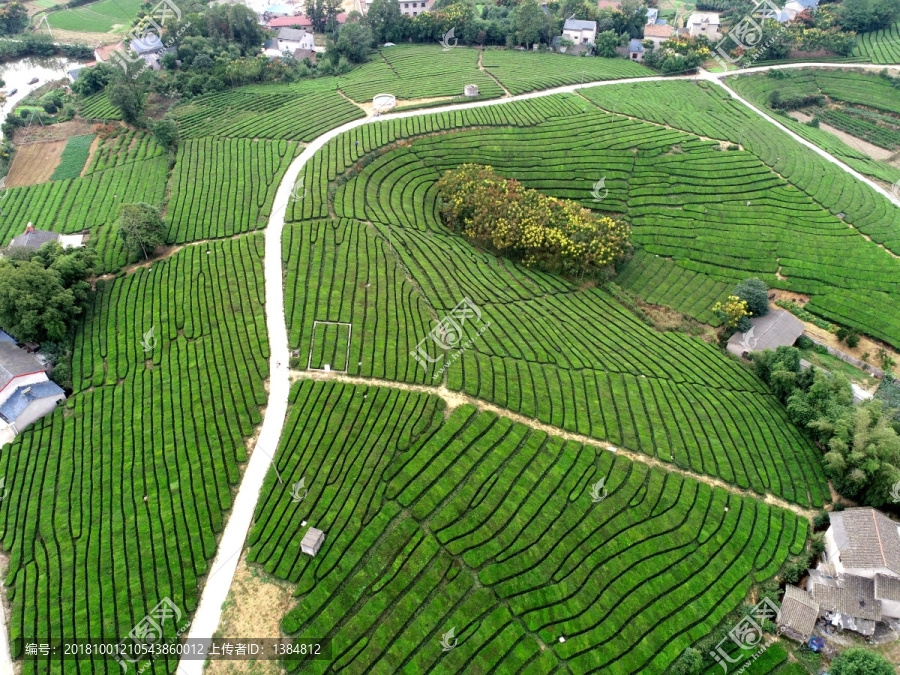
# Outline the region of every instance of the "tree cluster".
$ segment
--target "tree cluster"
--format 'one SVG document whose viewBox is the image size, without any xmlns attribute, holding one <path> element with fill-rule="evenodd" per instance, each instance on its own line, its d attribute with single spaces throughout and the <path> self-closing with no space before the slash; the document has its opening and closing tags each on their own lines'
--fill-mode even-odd
<svg viewBox="0 0 900 675">
<path fill-rule="evenodd" d="M 69 334 L 75 322 L 81 314 L 90 292 L 90 285 L 86 280 L 93 271 L 93 256 L 87 249 L 64 249 L 56 242 L 48 242 L 35 252 L 10 252 L 0 259 L 0 328 L 22 341 L 63 341 Z"/>
<path fill-rule="evenodd" d="M 0 35 L 8 35 L 20 33 L 25 29 L 28 24 L 27 10 L 20 2 L 15 1 L 0 5 Z"/>
<path fill-rule="evenodd" d="M 788 416 L 799 426 L 808 429 L 823 451 L 826 470 L 839 493 L 860 503 L 879 507 L 891 502 L 890 489 L 900 478 L 900 438 L 891 423 L 894 411 L 885 407 L 883 401 L 876 399 L 854 406 L 852 387 L 842 374 L 831 374 L 813 367 L 801 368 L 799 351 L 793 347 L 782 346 L 775 351 L 768 350 L 753 355 L 754 369 L 787 407 Z"/>
<path fill-rule="evenodd" d="M 497 175 L 489 166 L 465 164 L 454 170 L 447 171 L 437 183 L 441 217 L 448 227 L 475 242 L 500 254 L 545 271 L 596 277 L 607 275 L 615 264 L 624 259 L 630 250 L 630 228 L 627 224 L 597 215 L 573 201 L 553 198 L 522 186 L 518 181 Z"/>
</svg>

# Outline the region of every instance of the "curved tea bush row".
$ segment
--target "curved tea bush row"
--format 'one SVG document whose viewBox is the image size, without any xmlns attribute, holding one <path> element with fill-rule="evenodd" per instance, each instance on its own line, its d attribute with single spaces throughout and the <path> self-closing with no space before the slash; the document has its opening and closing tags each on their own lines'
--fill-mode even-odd
<svg viewBox="0 0 900 675">
<path fill-rule="evenodd" d="M 32 222 L 36 228 L 65 233 L 88 232 L 88 245 L 98 252 L 97 272 L 114 270 L 126 262 L 126 256 L 114 227 L 120 203 L 142 201 L 159 205 L 164 201 L 167 179 L 166 158 L 160 157 L 131 163 L 82 177 L 5 190 L 0 205 L 0 248 L 5 247 L 11 239 L 23 232 L 27 223 Z"/>
<path fill-rule="evenodd" d="M 536 90 L 595 81 L 642 77 L 650 76 L 654 74 L 650 69 L 626 59 L 614 58 L 577 58 L 561 54 L 524 52 L 499 49 L 486 49 L 484 53 L 482 63 L 486 71 L 495 77 L 514 95 Z"/>
<path fill-rule="evenodd" d="M 349 169 L 358 170 L 363 168 L 363 163 L 374 159 L 383 152 L 383 145 L 394 143 L 405 143 L 406 139 L 425 134 L 437 134 L 454 129 L 480 126 L 504 126 L 531 127 L 552 118 L 569 116 L 582 109 L 582 102 L 575 95 L 556 95 L 471 109 L 465 109 L 406 118 L 391 118 L 357 127 L 329 141 L 305 166 L 301 176 L 309 193 L 304 199 L 293 203 L 288 212 L 289 221 L 329 216 L 328 199 L 328 184 Z"/>
<path fill-rule="evenodd" d="M 89 120 L 97 121 L 118 120 L 122 119 L 121 111 L 110 102 L 107 95 L 107 91 L 104 89 L 83 99 L 80 106 L 79 112 L 81 116 Z"/>
<path fill-rule="evenodd" d="M 333 207 L 336 215 L 404 227 L 406 237 L 416 237 L 412 229 L 443 229 L 437 220 L 434 183 L 443 171 L 471 161 L 492 166 L 497 172 L 553 196 L 579 200 L 586 206 L 622 215 L 634 228 L 633 239 L 650 253 L 676 258 L 681 266 L 729 284 L 756 275 L 774 286 L 812 295 L 836 289 L 866 289 L 891 293 L 900 305 L 897 260 L 759 162 L 750 152 L 722 151 L 721 146 L 672 130 L 590 110 L 549 119 L 532 127 L 478 129 L 417 139 L 385 154 L 368 153 L 369 163 L 359 168 L 356 177 L 334 187 Z M 307 172 L 308 183 L 318 185 L 318 209 L 327 212 L 327 191 L 320 166 L 312 165 Z M 596 202 L 592 188 L 603 178 L 602 199 Z M 466 292 L 478 294 L 470 277 L 465 279 Z"/>
<path fill-rule="evenodd" d="M 370 61 L 340 78 L 338 85 L 342 92 L 357 102 L 371 101 L 375 94 L 390 93 L 401 99 L 415 99 L 448 96 L 462 96 L 464 85 L 475 84 L 479 89 L 478 100 L 503 96 L 503 90 L 493 79 L 478 68 L 479 50 L 462 46 L 445 51 L 438 45 L 404 45 L 381 49 Z"/>
<path fill-rule="evenodd" d="M 328 130 L 351 120 L 364 116 L 364 112 L 337 92 L 333 80 L 324 80 L 290 84 L 254 85 L 197 97 L 187 104 L 176 107 L 170 115 L 177 122 L 182 138 L 197 138 L 205 136 L 219 136 L 241 138 L 259 138 L 310 141 Z"/>
<path fill-rule="evenodd" d="M 101 140 L 86 172 L 88 174 L 127 164 L 132 162 L 144 160 L 164 154 L 164 150 L 157 144 L 152 134 L 146 131 L 134 130 L 124 130 L 114 136 Z"/>
<path fill-rule="evenodd" d="M 371 226 L 359 222 L 326 220 L 300 223 L 285 227 L 283 242 L 285 305 L 290 347 L 298 351 L 301 369 L 307 367 L 311 346 L 315 348 L 311 367 L 321 369 L 327 362 L 333 371 L 347 369 L 350 374 L 405 381 L 424 381 L 424 370 L 408 355 L 432 328 L 429 309 L 388 250 L 389 242 Z M 350 329 L 321 326 L 314 332 L 315 321 L 351 324 Z M 430 340 L 429 355 L 436 356 L 438 346 Z M 349 360 L 346 356 L 347 345 L 345 331 L 350 335 Z M 324 349 L 334 355 L 326 359 Z"/>
<path fill-rule="evenodd" d="M 292 406 L 276 463 L 284 484 L 270 471 L 249 539 L 250 559 L 297 585 L 298 604 L 282 621 L 286 632 L 332 638 L 333 662 L 287 659 L 287 670 L 306 673 L 343 669 L 401 672 L 552 672 L 563 658 L 571 672 L 660 673 L 682 650 L 713 627 L 745 597 L 753 576 L 774 557 L 778 566 L 790 551 L 798 552 L 806 538 L 806 524 L 790 513 L 597 450 L 538 432 L 468 406 L 457 407 L 442 424 L 438 399 L 403 391 L 304 381 L 294 386 Z M 304 522 L 325 532 L 325 544 L 314 559 L 299 552 Z M 310 490 L 302 502 L 294 503 L 289 487 L 302 477 Z M 452 629 L 454 649 L 444 652 L 440 639 Z M 774 540 L 778 552 L 761 553 Z"/>
<path fill-rule="evenodd" d="M 267 401 L 263 381 L 268 375 L 262 273 L 263 236 L 251 235 L 239 240 L 186 248 L 170 258 L 122 278 L 98 282 L 98 291 L 77 333 L 73 364 L 75 391 L 63 408 L 28 429 L 0 454 L 0 474 L 4 475 L 10 498 L 0 501 L 0 537 L 9 556 L 10 638 L 63 636 L 96 640 L 125 635 L 164 597 L 172 599 L 185 615 L 196 607 L 199 580 L 207 573 L 239 473 L 239 463 L 246 460 L 245 442 L 261 419 L 259 410 Z M 106 657 L 78 662 L 77 672 L 121 673 L 118 663 Z M 172 673 L 176 662 L 158 659 L 152 673 Z M 35 661 L 25 661 L 24 673 L 38 672 Z M 68 661 L 64 672 L 76 672 L 76 664 Z M 145 353 L 141 341 L 153 348 Z"/>
<path fill-rule="evenodd" d="M 900 24 L 894 24 L 888 28 L 868 33 L 862 33 L 857 36 L 857 46 L 854 52 L 854 56 L 861 56 L 876 64 L 895 64 L 900 63 Z"/>
<path fill-rule="evenodd" d="M 616 284 L 637 295 L 650 304 L 669 306 L 683 314 L 714 326 L 721 325 L 722 320 L 712 312 L 712 308 L 718 301 L 724 301 L 733 289 L 727 284 L 713 280 L 711 277 L 689 270 L 664 257 L 651 254 L 639 248 L 625 268 L 615 279 Z"/>
<path fill-rule="evenodd" d="M 730 99 L 727 93 L 711 84 L 677 81 L 642 82 L 620 87 L 612 85 L 584 90 L 583 94 L 605 109 L 646 119 L 661 124 L 679 128 L 701 135 L 738 143 L 833 214 L 843 214 L 843 219 L 877 242 L 900 254 L 900 211 L 892 203 L 851 176 L 783 133 L 778 133 L 771 124 Z M 875 161 L 844 157 L 848 164 L 861 172 L 877 175 L 883 165 Z M 797 124 L 792 126 L 790 120 L 779 116 L 777 120 L 803 136 L 805 132 L 799 127 L 831 136 L 826 132 Z M 733 81 L 738 92 L 748 77 L 739 77 Z M 890 183 L 900 177 L 900 170 L 886 169 L 895 177 Z M 764 110 L 763 102 L 750 98 L 760 109 Z M 860 154 L 847 148 L 849 155 Z"/>
<path fill-rule="evenodd" d="M 291 142 L 254 141 L 247 139 L 226 139 L 208 137 L 180 142 L 178 160 L 173 175 L 167 222 L 169 228 L 168 241 L 177 243 L 206 238 L 221 238 L 265 227 L 279 182 L 292 160 L 299 151 L 298 144 Z"/>
</svg>

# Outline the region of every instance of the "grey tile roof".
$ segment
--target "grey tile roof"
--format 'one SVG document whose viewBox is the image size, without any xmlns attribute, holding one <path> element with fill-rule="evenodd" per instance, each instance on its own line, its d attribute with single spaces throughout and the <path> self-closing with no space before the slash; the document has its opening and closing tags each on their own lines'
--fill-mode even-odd
<svg viewBox="0 0 900 675">
<path fill-rule="evenodd" d="M 774 350 L 783 345 L 792 345 L 805 329 L 804 324 L 787 311 L 783 310 L 772 309 L 766 315 L 756 318 L 751 318 L 752 329 L 744 333 L 736 333 L 728 340 L 729 350 L 733 352 L 737 349 L 742 349 L 748 351 L 762 351 L 766 349 Z"/>
<path fill-rule="evenodd" d="M 0 342 L 9 342 L 16 343 L 15 339 L 6 333 L 4 331 L 0 330 Z"/>
<path fill-rule="evenodd" d="M 49 397 L 64 395 L 64 391 L 54 382 L 47 380 L 39 383 L 19 386 L 12 395 L 0 407 L 0 418 L 8 423 L 14 422 L 28 407 L 33 401 Z"/>
<path fill-rule="evenodd" d="M 60 238 L 58 233 L 35 229 L 31 232 L 26 232 L 13 239 L 9 244 L 9 248 L 28 248 L 37 249 L 45 243 L 52 241 L 56 241 Z"/>
<path fill-rule="evenodd" d="M 876 599 L 900 602 L 900 578 L 883 574 L 875 574 L 875 595 Z"/>
<path fill-rule="evenodd" d="M 306 37 L 307 33 L 304 29 L 294 29 L 285 27 L 280 29 L 277 35 L 279 40 L 300 41 Z"/>
<path fill-rule="evenodd" d="M 28 353 L 11 342 L 0 340 L 0 390 L 16 377 L 32 373 L 44 371 L 44 365 L 34 356 Z"/>
<path fill-rule="evenodd" d="M 632 39 L 629 43 L 629 52 L 634 52 L 639 53 L 645 51 L 642 45 L 641 40 L 637 39 Z"/>
<path fill-rule="evenodd" d="M 881 621 L 881 603 L 875 597 L 874 579 L 847 574 L 840 578 L 838 586 L 813 583 L 810 592 L 815 601 L 819 603 L 821 611 L 830 611 L 857 618 L 875 621 Z"/>
<path fill-rule="evenodd" d="M 789 629 L 795 633 L 801 640 L 807 640 L 813 632 L 820 608 L 818 602 L 807 592 L 795 586 L 787 585 L 778 615 L 775 622 L 781 627 Z"/>
<path fill-rule="evenodd" d="M 572 19 L 566 19 L 564 26 L 564 30 L 596 30 L 597 25 L 595 21 L 580 20 Z"/>
<path fill-rule="evenodd" d="M 897 524 L 878 511 L 869 507 L 847 508 L 841 512 L 830 512 L 830 519 L 833 535 L 840 553 L 840 561 L 845 568 L 872 569 L 883 567 L 900 576 L 900 535 Z"/>
</svg>

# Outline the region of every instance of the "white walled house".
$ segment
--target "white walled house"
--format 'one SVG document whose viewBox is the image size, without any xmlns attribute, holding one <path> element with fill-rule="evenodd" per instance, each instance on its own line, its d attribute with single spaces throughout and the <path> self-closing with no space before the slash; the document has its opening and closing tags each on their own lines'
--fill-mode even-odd
<svg viewBox="0 0 900 675">
<path fill-rule="evenodd" d="M 594 44 L 596 39 L 597 29 L 597 22 L 572 19 L 569 19 L 565 22 L 562 34 L 563 38 L 571 40 L 575 45 L 586 44 Z"/>
<path fill-rule="evenodd" d="M 715 13 L 694 13 L 687 19 L 686 26 L 691 37 L 697 37 L 701 35 L 707 36 L 710 41 L 717 40 L 720 36 L 720 21 L 719 14 Z"/>
<path fill-rule="evenodd" d="M 830 525 L 824 536 L 825 550 L 822 563 L 814 570 L 810 570 L 806 589 L 819 606 L 821 616 L 830 624 L 842 630 L 850 630 L 872 637 L 879 622 L 900 618 L 900 525 L 870 506 L 829 513 Z"/>
<path fill-rule="evenodd" d="M 83 246 L 85 238 L 84 234 L 64 235 L 59 233 L 35 229 L 30 221 L 26 227 L 24 233 L 12 239 L 8 247 L 9 250 L 20 249 L 25 249 L 36 251 L 44 244 L 53 241 L 57 241 L 64 248 L 75 248 Z"/>
<path fill-rule="evenodd" d="M 0 447 L 10 442 L 19 433 L 38 419 L 52 412 L 65 397 L 64 391 L 55 383 L 49 380 L 46 373 L 46 366 L 35 356 L 21 348 L 5 333 L 0 332 Z"/>
<path fill-rule="evenodd" d="M 279 52 L 293 52 L 298 49 L 314 49 L 314 35 L 302 29 L 281 28 L 277 35 L 277 48 Z"/>
</svg>

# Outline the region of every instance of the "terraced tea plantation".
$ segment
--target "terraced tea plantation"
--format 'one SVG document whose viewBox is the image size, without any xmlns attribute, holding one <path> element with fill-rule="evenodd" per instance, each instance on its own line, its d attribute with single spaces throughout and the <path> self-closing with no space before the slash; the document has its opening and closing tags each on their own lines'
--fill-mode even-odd
<svg viewBox="0 0 900 675">
<path fill-rule="evenodd" d="M 98 269 L 102 272 L 116 269 L 126 262 L 126 256 L 113 228 L 121 202 L 144 202 L 159 205 L 164 201 L 168 177 L 165 156 L 158 154 L 150 158 L 123 163 L 104 170 L 94 169 L 85 176 L 53 181 L 27 187 L 7 189 L 4 193 L 0 223 L 0 247 L 5 247 L 9 241 L 23 232 L 26 223 L 32 222 L 36 228 L 69 234 L 85 231 L 89 234 L 88 245 L 98 252 Z M 81 160 L 83 166 L 86 155 Z"/>
<path fill-rule="evenodd" d="M 25 432 L 0 454 L 0 472 L 5 478 L 9 498 L 0 502 L 0 535 L 9 559 L 10 638 L 67 635 L 96 640 L 125 635 L 165 596 L 186 613 L 196 608 L 199 581 L 206 575 L 226 511 L 232 504 L 231 488 L 240 478 L 239 463 L 247 459 L 245 440 L 261 420 L 260 407 L 267 403 L 268 351 L 262 300 L 262 235 L 253 234 L 233 241 L 190 247 L 163 261 L 116 280 L 98 282 L 98 292 L 77 335 L 73 363 L 74 392 L 63 408 Z M 104 657 L 91 661 L 69 662 L 72 671 L 121 672 L 116 662 Z M 175 663 L 157 659 L 154 673 L 174 672 Z M 24 672 L 36 672 L 36 662 L 29 661 Z"/>
<path fill-rule="evenodd" d="M 564 663 L 568 672 L 659 673 L 692 641 L 705 633 L 742 600 L 752 582 L 770 577 L 790 553 L 799 551 L 806 537 L 806 522 L 787 511 L 621 458 L 610 452 L 553 437 L 464 404 L 442 417 L 443 403 L 436 397 L 382 388 L 304 382 L 295 386 L 291 412 L 276 460 L 283 486 L 271 471 L 250 537 L 250 557 L 271 573 L 296 583 L 299 602 L 283 620 L 287 632 L 332 638 L 333 662 L 287 659 L 290 672 L 330 672 L 337 669 L 430 672 L 552 672 Z M 299 552 L 301 521 L 327 532 L 324 546 L 313 559 Z M 300 504 L 291 499 L 290 485 L 303 478 L 310 491 Z"/>
<path fill-rule="evenodd" d="M 813 446 L 786 423 L 783 410 L 759 382 L 707 344 L 673 333 L 661 335 L 647 328 L 598 289 L 579 290 L 557 277 L 530 272 L 480 252 L 444 230 L 435 218 L 434 183 L 443 170 L 467 161 L 479 161 L 552 195 L 588 199 L 595 176 L 607 176 L 610 195 L 601 206 L 620 211 L 634 203 L 629 215 L 636 227 L 635 238 L 652 251 L 666 251 L 668 240 L 655 235 L 654 223 L 676 221 L 669 209 L 689 199 L 702 202 L 707 193 L 720 223 L 729 223 L 728 211 L 711 200 L 726 186 L 704 185 L 707 176 L 722 175 L 721 167 L 704 169 L 702 162 L 689 172 L 699 182 L 691 194 L 679 194 L 666 185 L 643 190 L 618 179 L 644 171 L 658 175 L 677 159 L 682 171 L 692 155 L 718 161 L 733 157 L 760 174 L 748 189 L 793 195 L 790 188 L 746 153 L 718 153 L 718 145 L 691 139 L 687 135 L 591 111 L 571 113 L 576 96 L 544 100 L 543 123 L 521 115 L 523 125 L 422 137 L 381 155 L 333 191 L 333 209 L 337 216 L 372 223 L 371 229 L 389 246 L 437 321 L 465 297 L 481 307 L 483 323 L 492 326 L 477 338 L 474 326 L 465 335 L 475 343 L 447 373 L 447 386 L 563 429 L 603 439 L 763 493 L 769 491 L 806 506 L 822 504 L 827 495 Z M 305 176 L 314 196 L 293 214 L 295 219 L 327 212 L 327 204 L 316 204 L 330 174 L 340 171 L 329 157 L 341 147 L 365 154 L 404 130 L 396 121 L 366 128 L 366 142 L 356 146 L 357 130 L 328 144 Z M 288 318 L 293 347 L 305 356 L 313 346 L 310 336 L 313 320 L 350 321 L 350 308 L 340 316 L 309 297 L 300 313 L 296 299 Z M 350 374 L 369 374 L 383 341 L 361 335 L 351 350 L 361 350 L 362 359 L 350 358 Z M 285 255 L 287 279 L 309 279 L 332 254 L 314 260 L 307 256 Z M 330 274 L 308 288 L 339 289 L 343 265 L 327 263 L 322 268 Z M 576 128 L 592 140 L 573 163 L 563 139 L 573 138 Z M 357 265 L 369 270 L 381 267 L 370 248 L 366 260 L 345 233 L 348 259 L 356 253 Z M 295 225 L 290 233 L 305 232 L 311 241 L 321 242 L 321 221 Z M 371 287 L 370 275 L 344 281 L 369 293 L 383 293 L 390 285 Z M 411 348 L 426 335 L 407 328 L 399 332 Z M 749 184 L 745 176 L 734 180 L 741 199 Z M 722 292 L 727 286 L 710 280 L 708 286 Z M 804 198 L 797 190 L 792 203 L 803 204 Z M 344 306 L 349 297 L 331 292 Z M 796 223 L 799 207 L 793 207 L 790 218 Z M 681 153 L 666 152 L 677 143 Z"/>
<path fill-rule="evenodd" d="M 503 90 L 493 79 L 478 68 L 479 50 L 461 47 L 445 50 L 437 46 L 412 45 L 383 48 L 370 61 L 340 79 L 339 88 L 353 100 L 359 102 L 370 101 L 377 93 L 392 93 L 399 99 L 412 99 L 447 96 L 462 96 L 464 84 L 476 84 L 479 88 L 479 99 L 503 96 Z"/>
<path fill-rule="evenodd" d="M 364 115 L 363 110 L 339 94 L 331 77 L 288 85 L 280 84 L 248 86 L 198 97 L 185 105 L 179 106 L 172 112 L 183 138 L 196 138 L 212 135 L 233 138 L 242 138 L 310 141 L 330 129 Z"/>
</svg>

